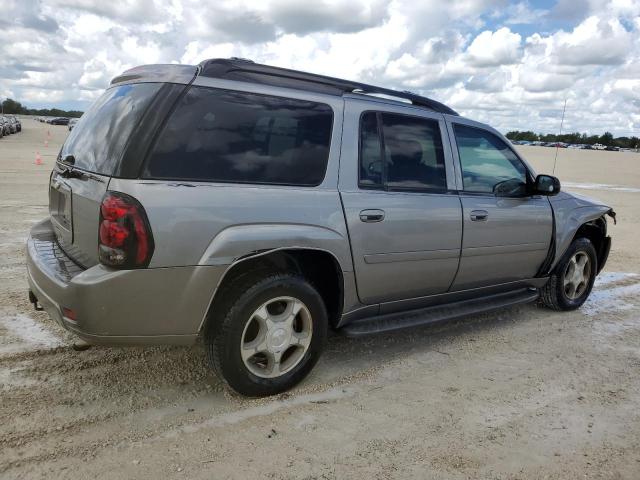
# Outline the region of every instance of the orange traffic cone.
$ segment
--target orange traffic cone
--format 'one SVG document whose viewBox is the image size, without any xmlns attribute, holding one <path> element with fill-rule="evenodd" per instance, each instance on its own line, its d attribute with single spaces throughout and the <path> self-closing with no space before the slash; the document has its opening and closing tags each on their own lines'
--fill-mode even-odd
<svg viewBox="0 0 640 480">
<path fill-rule="evenodd" d="M 48 147 L 49 141 L 47 140 L 45 140 L 44 145 L 46 147 Z"/>
<path fill-rule="evenodd" d="M 35 164 L 38 165 L 43 165 L 43 162 L 41 156 L 39 152 L 36 152 Z"/>
</svg>

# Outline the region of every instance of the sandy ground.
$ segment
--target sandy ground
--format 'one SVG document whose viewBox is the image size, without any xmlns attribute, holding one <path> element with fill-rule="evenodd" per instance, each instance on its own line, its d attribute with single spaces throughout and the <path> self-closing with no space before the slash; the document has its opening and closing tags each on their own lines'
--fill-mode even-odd
<svg viewBox="0 0 640 480">
<path fill-rule="evenodd" d="M 47 214 L 47 178 L 67 129 L 25 120 L 23 133 L 0 139 L 0 478 L 252 478 L 357 479 L 368 478 L 509 479 L 640 479 L 640 259 L 637 247 L 640 230 L 640 154 L 561 150 L 556 171 L 568 189 L 604 199 L 617 209 L 619 223 L 610 229 L 614 240 L 611 258 L 588 303 L 580 311 L 559 314 L 531 305 L 442 325 L 357 341 L 333 336 L 322 359 L 308 380 L 285 396 L 251 401 L 228 393 L 205 366 L 202 348 L 94 348 L 82 353 L 69 349 L 70 336 L 27 302 L 23 246 L 28 228 Z M 555 149 L 529 146 L 521 150 L 540 172 L 551 172 Z M 42 154 L 44 166 L 34 166 L 36 150 Z M 52 137 L 45 148 L 48 130 Z"/>
</svg>

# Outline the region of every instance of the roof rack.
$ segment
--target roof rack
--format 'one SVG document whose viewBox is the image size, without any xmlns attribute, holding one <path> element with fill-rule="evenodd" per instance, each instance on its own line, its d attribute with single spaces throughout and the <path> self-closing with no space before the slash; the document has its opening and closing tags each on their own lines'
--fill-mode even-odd
<svg viewBox="0 0 640 480">
<path fill-rule="evenodd" d="M 255 63 L 250 60 L 234 57 L 228 59 L 208 59 L 199 64 L 199 76 L 241 81 L 283 87 L 294 88 L 334 95 L 341 96 L 345 93 L 356 93 L 375 94 L 404 99 L 409 101 L 414 105 L 426 108 L 441 113 L 453 115 L 459 115 L 453 109 L 437 101 L 405 91 L 403 92 L 351 81 Z"/>
</svg>

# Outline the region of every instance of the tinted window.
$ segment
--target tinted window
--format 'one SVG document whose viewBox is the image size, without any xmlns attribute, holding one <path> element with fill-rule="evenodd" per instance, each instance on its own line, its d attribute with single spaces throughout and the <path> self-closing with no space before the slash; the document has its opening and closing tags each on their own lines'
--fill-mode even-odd
<svg viewBox="0 0 640 480">
<path fill-rule="evenodd" d="M 504 142 L 494 134 L 481 129 L 459 125 L 455 125 L 454 128 L 462 170 L 464 190 L 476 192 L 488 192 L 493 193 L 497 185 L 508 180 L 513 180 L 525 185 L 527 181 L 527 172 L 524 165 Z"/>
<path fill-rule="evenodd" d="M 160 88 L 160 84 L 154 83 L 143 83 L 132 85 L 124 85 L 108 89 L 84 114 L 70 133 L 61 151 L 62 158 L 71 155 L 75 158 L 75 166 L 93 172 L 109 175 L 113 174 L 120 159 L 127 141 L 133 129 L 138 123 L 150 101 Z"/>
<path fill-rule="evenodd" d="M 438 121 L 417 117 L 387 113 L 377 114 L 373 112 L 367 112 L 361 117 L 360 166 L 360 186 L 367 187 L 385 185 L 390 189 L 447 190 L 444 155 Z M 377 127 L 376 117 L 381 117 L 381 128 Z M 384 151 L 384 160 L 381 161 L 381 151 Z M 385 148 L 379 147 L 381 139 Z M 382 138 L 378 133 L 381 129 Z"/>
<path fill-rule="evenodd" d="M 328 159 L 333 115 L 330 106 L 313 102 L 192 86 L 169 119 L 145 167 L 145 177 L 247 183 L 283 184 L 313 186 L 320 184 L 324 176 Z"/>
</svg>

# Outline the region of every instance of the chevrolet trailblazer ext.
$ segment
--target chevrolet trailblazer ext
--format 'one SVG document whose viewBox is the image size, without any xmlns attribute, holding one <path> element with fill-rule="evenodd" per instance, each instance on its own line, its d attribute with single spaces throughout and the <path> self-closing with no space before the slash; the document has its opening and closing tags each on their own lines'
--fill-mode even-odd
<svg viewBox="0 0 640 480">
<path fill-rule="evenodd" d="M 207 60 L 198 65 L 145 65 L 122 73 L 82 117 L 62 148 L 50 179 L 50 217 L 33 227 L 28 240 L 28 275 L 31 301 L 80 337 L 93 344 L 192 344 L 202 336 L 210 365 L 236 391 L 250 396 L 271 395 L 292 387 L 309 373 L 321 354 L 329 328 L 356 335 L 388 331 L 537 300 L 556 310 L 572 310 L 583 304 L 611 249 L 605 215 L 615 216 L 609 206 L 560 191 L 558 179 L 536 173 L 501 134 L 488 126 L 462 117 L 443 104 L 409 93 L 233 59 Z"/>
</svg>

